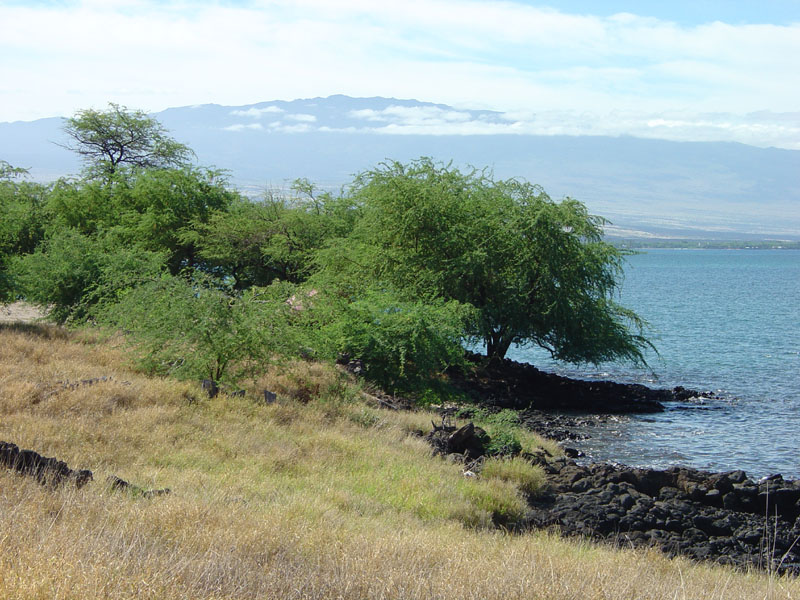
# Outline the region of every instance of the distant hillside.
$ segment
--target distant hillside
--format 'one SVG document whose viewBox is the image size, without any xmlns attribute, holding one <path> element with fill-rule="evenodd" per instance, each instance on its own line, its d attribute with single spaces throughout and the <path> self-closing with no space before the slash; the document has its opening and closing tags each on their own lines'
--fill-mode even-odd
<svg viewBox="0 0 800 600">
<path fill-rule="evenodd" d="M 554 199 L 569 195 L 585 202 L 592 212 L 611 218 L 617 234 L 625 236 L 648 234 L 664 237 L 765 238 L 800 240 L 800 151 L 758 148 L 736 143 L 675 142 L 627 137 L 516 135 L 514 119 L 500 112 L 457 109 L 444 105 L 407 100 L 336 96 L 284 102 L 276 101 L 233 107 L 212 104 L 168 109 L 155 115 L 178 139 L 195 149 L 201 163 L 230 170 L 235 184 L 254 192 L 267 186 L 281 187 L 297 177 L 306 177 L 322 187 L 336 188 L 348 182 L 353 174 L 388 158 L 406 160 L 423 155 L 458 164 L 492 168 L 497 177 L 522 177 L 542 185 Z M 30 122 L 0 123 L 0 158 L 18 166 L 29 167 L 37 179 L 49 179 L 79 171 L 80 165 L 70 153 L 52 142 L 64 141 L 58 117 Z"/>
</svg>

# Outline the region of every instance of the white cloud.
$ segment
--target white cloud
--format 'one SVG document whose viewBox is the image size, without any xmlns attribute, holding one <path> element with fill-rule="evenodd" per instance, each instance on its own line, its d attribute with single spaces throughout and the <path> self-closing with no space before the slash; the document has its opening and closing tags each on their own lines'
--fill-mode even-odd
<svg viewBox="0 0 800 600">
<path fill-rule="evenodd" d="M 265 130 L 276 133 L 336 132 L 367 133 L 378 135 L 577 135 L 617 136 L 624 135 L 672 140 L 713 141 L 733 141 L 760 146 L 773 146 L 800 150 L 800 112 L 779 113 L 764 111 L 742 114 L 716 112 L 702 113 L 675 110 L 653 113 L 630 111 L 612 111 L 608 112 L 564 110 L 537 111 L 523 110 L 488 113 L 484 111 L 452 110 L 436 106 L 413 106 L 391 105 L 381 110 L 367 109 L 349 111 L 344 116 L 362 124 L 343 127 L 316 125 L 318 118 L 307 113 L 285 114 L 286 121 L 276 120 L 264 125 L 260 123 L 236 124 L 226 127 L 228 131 Z M 249 110 L 237 110 L 232 113 L 250 116 Z"/>
<path fill-rule="evenodd" d="M 317 117 L 311 114 L 295 113 L 297 114 L 288 114 L 284 117 L 288 120 L 304 123 L 312 123 L 316 121 Z"/>
<path fill-rule="evenodd" d="M 305 123 L 301 123 L 293 125 L 286 125 L 278 123 L 273 126 L 271 130 L 278 133 L 304 133 L 312 131 L 313 129 L 311 126 Z"/>
<path fill-rule="evenodd" d="M 81 108 L 105 106 L 108 100 L 147 110 L 210 102 L 227 105 L 338 94 L 408 98 L 506 111 L 616 115 L 619 123 L 631 122 L 634 131 L 716 133 L 757 139 L 763 144 L 784 135 L 775 123 L 766 123 L 763 138 L 749 121 L 697 126 L 658 125 L 644 128 L 636 115 L 682 114 L 690 122 L 700 113 L 748 114 L 759 111 L 794 114 L 800 106 L 800 78 L 795 76 L 800 48 L 800 25 L 737 25 L 718 22 L 686 27 L 640 15 L 621 14 L 610 17 L 571 14 L 535 7 L 522 1 L 410 0 L 400 4 L 362 0 L 252 0 L 247 3 L 72 0 L 58 3 L 0 3 L 0 121 L 67 115 Z M 411 127 L 488 127 L 465 119 L 459 111 L 375 114 L 376 122 L 407 130 Z M 268 107 L 234 115 L 256 120 L 277 110 Z M 580 124 L 592 130 L 615 128 L 602 116 L 602 125 L 587 119 Z M 798 120 L 783 124 L 789 134 L 797 128 Z M 577 125 L 552 124 L 553 128 L 574 129 Z M 97 51 L 101 41 L 108 51 Z"/>
<path fill-rule="evenodd" d="M 268 107 L 258 108 L 253 107 L 246 110 L 237 110 L 231 111 L 230 115 L 249 117 L 259 119 L 265 114 L 272 114 L 285 112 L 284 110 L 276 106 L 266 106 Z"/>
<path fill-rule="evenodd" d="M 385 122 L 403 126 L 415 126 L 426 127 L 449 123 L 462 123 L 470 121 L 472 117 L 468 112 L 449 110 L 434 106 L 408 106 L 393 105 L 381 110 L 367 109 L 350 111 L 347 116 L 351 118 L 375 122 Z"/>
<path fill-rule="evenodd" d="M 435 118 L 436 112 L 449 113 L 440 109 L 408 110 L 398 111 L 390 107 L 381 111 L 371 110 L 351 111 L 347 116 L 364 121 L 364 126 L 338 129 L 323 126 L 320 131 L 344 131 L 390 135 L 491 135 L 506 134 L 529 135 L 593 135 L 612 136 L 629 135 L 647 138 L 702 141 L 735 141 L 752 145 L 781 147 L 800 150 L 800 113 L 781 113 L 761 112 L 742 115 L 727 113 L 698 114 L 691 112 L 642 113 L 613 111 L 608 113 L 569 111 L 516 111 L 475 117 L 464 111 L 457 112 L 458 118 Z M 426 114 L 426 118 L 418 118 L 416 114 Z"/>
<path fill-rule="evenodd" d="M 260 130 L 263 130 L 263 126 L 259 123 L 251 124 L 236 124 L 222 128 L 225 130 L 228 131 Z"/>
</svg>

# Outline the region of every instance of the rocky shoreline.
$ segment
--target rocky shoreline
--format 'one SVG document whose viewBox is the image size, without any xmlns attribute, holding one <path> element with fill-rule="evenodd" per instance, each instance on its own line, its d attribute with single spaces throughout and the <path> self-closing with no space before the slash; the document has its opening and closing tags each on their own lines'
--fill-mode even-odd
<svg viewBox="0 0 800 600">
<path fill-rule="evenodd" d="M 700 398 L 714 398 L 714 393 L 686 389 L 680 386 L 672 389 L 657 389 L 638 384 L 626 384 L 609 381 L 588 381 L 568 378 L 540 370 L 532 365 L 505 359 L 492 364 L 482 365 L 483 356 L 471 354 L 467 357 L 476 367 L 472 373 L 466 375 L 455 370 L 448 372 L 450 382 L 458 389 L 482 405 L 502 409 L 550 411 L 567 411 L 583 413 L 624 414 L 663 412 L 665 403 Z"/>
<path fill-rule="evenodd" d="M 543 492 L 529 498 L 530 512 L 524 523 L 515 526 L 522 529 L 552 528 L 567 536 L 578 536 L 629 547 L 655 547 L 670 555 L 783 574 L 800 575 L 800 481 L 788 481 L 778 474 L 755 482 L 743 471 L 716 473 L 675 466 L 664 470 L 630 467 L 604 463 L 580 464 L 574 461 L 581 453 L 565 447 L 566 456 L 552 457 L 545 452 L 524 455 L 529 461 L 542 466 L 548 479 Z M 532 366 L 507 360 L 499 364 L 481 369 L 475 377 L 450 377 L 454 384 L 481 405 L 496 410 L 508 408 L 518 411 L 519 424 L 561 444 L 587 434 L 575 432 L 601 423 L 612 415 L 664 411 L 664 403 L 699 398 L 713 398 L 713 394 L 684 389 L 660 390 L 638 385 L 574 380 L 541 371 Z M 481 453 L 476 437 L 465 436 L 464 427 L 452 432 L 433 432 L 427 437 L 439 454 L 462 452 L 466 461 Z"/>
<path fill-rule="evenodd" d="M 800 575 L 800 481 L 786 481 L 779 475 L 756 482 L 749 479 L 745 472 L 713 473 L 678 467 L 662 470 L 638 469 L 606 464 L 581 465 L 565 457 L 553 458 L 540 455 L 529 458 L 546 469 L 547 485 L 545 492 L 530 499 L 531 512 L 525 526 L 532 528 L 556 528 L 562 535 L 586 537 L 634 547 L 650 546 L 659 548 L 670 556 L 680 555 L 697 560 L 706 560 L 743 568 L 758 568 L 772 572 Z"/>
</svg>

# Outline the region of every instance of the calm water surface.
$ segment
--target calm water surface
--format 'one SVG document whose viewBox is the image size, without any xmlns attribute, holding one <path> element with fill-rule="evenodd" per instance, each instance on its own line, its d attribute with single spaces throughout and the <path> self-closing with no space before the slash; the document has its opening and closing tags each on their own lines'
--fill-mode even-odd
<svg viewBox="0 0 800 600">
<path fill-rule="evenodd" d="M 713 470 L 744 469 L 753 477 L 782 472 L 785 477 L 800 478 L 800 250 L 652 250 L 629 258 L 620 301 L 650 322 L 659 355 L 647 355 L 652 371 L 614 364 L 580 368 L 552 361 L 545 352 L 534 349 L 511 349 L 509 357 L 572 377 L 609 379 L 661 387 L 683 386 L 717 393 L 723 400 L 673 404 L 662 414 L 625 417 L 590 431 L 591 439 L 573 443 L 592 459 L 635 465 L 661 467 L 678 464 Z"/>
</svg>

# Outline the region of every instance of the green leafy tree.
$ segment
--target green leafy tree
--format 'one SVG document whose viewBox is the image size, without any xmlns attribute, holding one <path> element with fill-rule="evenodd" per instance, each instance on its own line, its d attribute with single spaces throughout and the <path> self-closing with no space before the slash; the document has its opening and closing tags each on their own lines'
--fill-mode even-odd
<svg viewBox="0 0 800 600">
<path fill-rule="evenodd" d="M 111 177 L 123 167 L 144 168 L 169 168 L 185 166 L 195 154 L 189 148 L 168 136 L 167 131 L 158 121 L 139 110 L 132 110 L 110 102 L 107 110 L 84 109 L 65 121 L 64 130 L 71 140 L 64 146 L 80 155 L 87 165 L 87 171 L 90 175 L 105 178 Z"/>
<path fill-rule="evenodd" d="M 186 167 L 171 169 L 144 169 L 116 181 L 114 186 L 99 180 L 64 180 L 57 182 L 47 201 L 51 234 L 66 229 L 73 229 L 87 236 L 103 235 L 113 230 L 119 243 L 128 246 L 138 246 L 146 250 L 165 253 L 165 259 L 173 275 L 196 262 L 196 250 L 193 237 L 185 232 L 205 223 L 216 212 L 225 212 L 239 194 L 227 188 L 227 180 L 216 170 Z"/>
<path fill-rule="evenodd" d="M 622 271 L 624 253 L 603 241 L 603 219 L 590 215 L 583 204 L 569 198 L 554 203 L 539 186 L 514 180 L 496 181 L 483 171 L 466 172 L 422 158 L 409 164 L 390 162 L 358 175 L 348 193 L 363 212 L 351 235 L 318 254 L 327 280 L 347 281 L 356 294 L 362 281 L 383 282 L 406 298 L 454 300 L 474 307 L 478 313 L 466 333 L 485 344 L 490 359 L 501 359 L 512 344 L 538 344 L 559 359 L 574 362 L 625 359 L 643 363 L 643 349 L 651 345 L 643 334 L 643 321 L 613 300 Z"/>
<path fill-rule="evenodd" d="M 171 273 L 176 274 L 184 268 L 197 266 L 196 246 L 185 233 L 200 224 L 206 223 L 214 212 L 226 211 L 238 197 L 238 193 L 229 189 L 225 177 L 218 171 L 199 168 L 182 168 L 178 169 L 151 169 L 143 171 L 134 178 L 129 186 L 114 199 L 118 219 L 115 225 L 128 244 L 135 244 L 150 251 L 167 253 L 167 263 Z"/>
<path fill-rule="evenodd" d="M 12 275 L 9 269 L 13 258 L 33 251 L 45 235 L 47 217 L 45 208 L 49 187 L 44 185 L 21 180 L 27 173 L 26 169 L 15 168 L 4 161 L 0 161 L 0 302 L 13 299 L 17 292 Z"/>
<path fill-rule="evenodd" d="M 287 197 L 268 192 L 262 200 L 239 199 L 226 210 L 217 211 L 205 222 L 195 221 L 192 228 L 187 229 L 182 239 L 198 248 L 198 257 L 220 272 L 232 278 L 237 289 L 244 289 L 253 285 L 266 286 L 276 279 L 294 283 L 304 282 L 314 269 L 314 254 L 331 239 L 343 235 L 352 228 L 356 214 L 339 200 L 325 194 L 315 197 L 313 185 L 300 179 L 293 187 L 301 196 Z"/>
<path fill-rule="evenodd" d="M 18 177 L 23 176 L 27 174 L 27 170 L 19 167 L 15 167 L 6 161 L 0 159 L 0 181 L 6 182 Z"/>
<path fill-rule="evenodd" d="M 284 330 L 288 322 L 286 314 L 290 309 L 286 303 L 255 291 L 236 294 L 221 282 L 196 272 L 189 276 L 166 276 L 129 290 L 116 304 L 108 305 L 102 316 L 103 322 L 125 329 L 141 364 L 150 371 L 188 379 L 209 378 L 215 381 L 235 382 L 260 370 L 277 355 L 285 352 L 283 346 L 289 337 Z"/>
<path fill-rule="evenodd" d="M 99 307 L 114 302 L 127 290 L 149 280 L 159 277 L 164 270 L 164 254 L 145 250 L 138 246 L 129 247 L 122 244 L 112 235 L 97 237 L 88 236 L 73 229 L 66 229 L 58 232 L 38 246 L 34 252 L 15 258 L 11 266 L 18 288 L 26 300 L 38 305 L 51 307 L 50 317 L 60 323 L 70 320 L 81 321 L 95 316 Z"/>
<path fill-rule="evenodd" d="M 355 298 L 331 289 L 321 291 L 307 287 L 296 289 L 289 298 L 294 326 L 304 331 L 303 345 L 313 349 L 319 358 L 333 358 L 343 354 L 362 359 L 366 376 L 388 390 L 416 391 L 428 384 L 448 367 L 462 364 L 464 355 L 462 344 L 466 323 L 472 316 L 471 308 L 453 300 L 433 299 L 426 301 L 404 300 L 387 289 L 372 288 L 363 291 Z"/>
</svg>

